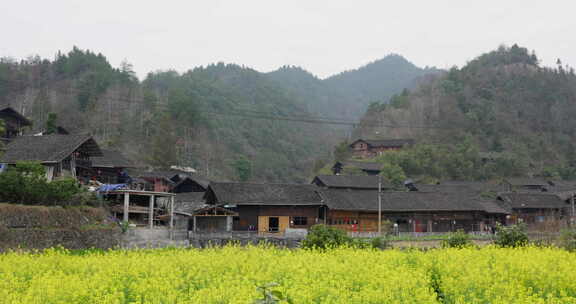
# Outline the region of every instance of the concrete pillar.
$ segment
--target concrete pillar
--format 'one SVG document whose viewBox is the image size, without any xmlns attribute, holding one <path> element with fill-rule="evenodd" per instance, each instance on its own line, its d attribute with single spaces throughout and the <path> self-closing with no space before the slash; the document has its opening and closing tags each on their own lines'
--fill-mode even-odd
<svg viewBox="0 0 576 304">
<path fill-rule="evenodd" d="M 194 214 L 193 219 L 193 232 L 195 233 L 197 230 L 197 222 L 196 218 L 197 218 Z"/>
<path fill-rule="evenodd" d="M 155 202 L 155 196 L 153 195 L 150 196 L 149 209 L 149 228 L 152 229 L 153 227 L 154 208 Z"/>
<path fill-rule="evenodd" d="M 124 192 L 124 208 L 123 217 L 123 221 L 127 223 L 129 219 L 129 200 L 130 194 L 126 192 L 125 194 Z"/>
<path fill-rule="evenodd" d="M 427 226 L 428 226 L 427 228 L 428 232 L 433 232 L 433 220 L 428 220 Z"/>
<path fill-rule="evenodd" d="M 227 216 L 226 219 L 226 230 L 227 232 L 231 232 L 233 228 L 233 217 L 231 216 Z"/>
<path fill-rule="evenodd" d="M 170 196 L 170 221 L 169 225 L 170 229 L 170 240 L 173 240 L 173 236 L 174 218 L 174 196 Z"/>
</svg>

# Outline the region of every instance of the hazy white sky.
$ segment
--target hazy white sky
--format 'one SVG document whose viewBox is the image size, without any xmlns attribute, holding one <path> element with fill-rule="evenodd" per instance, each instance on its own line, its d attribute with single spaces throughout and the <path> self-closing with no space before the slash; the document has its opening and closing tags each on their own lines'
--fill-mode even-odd
<svg viewBox="0 0 576 304">
<path fill-rule="evenodd" d="M 116 66 L 125 59 L 133 65 L 141 78 L 149 71 L 172 69 L 183 71 L 198 66 L 221 61 L 241 64 L 262 71 L 271 71 L 283 65 L 299 65 L 318 76 L 323 77 L 362 65 L 391 53 L 398 53 L 420 66 L 436 66 L 442 68 L 463 64 L 484 52 L 494 49 L 499 45 L 516 43 L 535 51 L 545 65 L 553 65 L 559 57 L 566 64 L 576 67 L 576 2 L 567 0 L 534 1 L 530 0 L 485 0 L 481 1 L 451 0 L 344 1 L 332 0 L 235 0 L 208 1 L 190 0 L 137 1 L 129 0 L 104 0 L 94 1 L 60 0 L 17 1 L 1 0 L 0 5 L 0 55 L 21 58 L 36 54 L 52 59 L 58 50 L 69 51 L 73 45 L 102 53 Z"/>
</svg>

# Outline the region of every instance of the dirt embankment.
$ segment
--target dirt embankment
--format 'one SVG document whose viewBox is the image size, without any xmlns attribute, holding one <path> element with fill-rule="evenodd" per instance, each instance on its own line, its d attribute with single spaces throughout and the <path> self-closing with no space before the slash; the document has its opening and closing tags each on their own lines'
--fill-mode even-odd
<svg viewBox="0 0 576 304">
<path fill-rule="evenodd" d="M 5 251 L 11 249 L 42 249 L 59 246 L 71 249 L 100 248 L 104 249 L 114 247 L 119 245 L 121 231 L 119 227 L 110 220 L 109 215 L 104 209 L 88 207 L 72 207 L 68 208 L 40 206 L 32 206 L 8 204 L 0 204 L 0 251 Z"/>
</svg>

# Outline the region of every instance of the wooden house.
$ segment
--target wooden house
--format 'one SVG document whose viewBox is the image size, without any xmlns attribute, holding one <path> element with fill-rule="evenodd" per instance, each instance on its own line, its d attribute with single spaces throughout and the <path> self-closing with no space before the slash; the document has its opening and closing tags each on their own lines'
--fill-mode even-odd
<svg viewBox="0 0 576 304">
<path fill-rule="evenodd" d="M 552 185 L 547 181 L 542 179 L 534 178 L 508 178 L 503 181 L 503 184 L 507 186 L 507 191 L 534 191 L 547 192 Z"/>
<path fill-rule="evenodd" d="M 313 225 L 323 222 L 325 211 L 320 197 L 316 191 L 318 189 L 313 185 L 289 184 L 232 183 L 212 182 L 208 188 L 205 197 L 207 205 L 221 206 L 239 214 L 233 218 L 233 231 L 256 231 L 263 233 L 285 232 L 288 228 L 308 228 Z"/>
<path fill-rule="evenodd" d="M 91 157 L 102 156 L 101 150 L 95 140 L 90 135 L 47 135 L 45 136 L 20 136 L 12 139 L 10 143 L 6 146 L 6 151 L 0 158 L 0 163 L 13 165 L 20 161 L 36 161 L 42 163 L 46 169 L 46 176 L 49 181 L 59 177 L 66 176 L 76 178 L 87 176 L 91 176 L 92 172 Z"/>
<path fill-rule="evenodd" d="M 11 107 L 0 108 L 0 121 L 4 121 L 4 132 L 0 134 L 0 140 L 7 142 L 16 137 L 22 135 L 22 128 L 27 126 L 31 126 L 32 122 Z"/>
<path fill-rule="evenodd" d="M 503 220 L 508 212 L 490 200 L 483 199 L 474 195 L 459 193 L 425 192 L 407 192 L 390 191 L 382 193 L 381 200 L 382 219 L 397 224 L 398 232 L 447 232 L 462 229 L 466 231 L 482 231 L 485 225 L 489 224 L 495 220 Z M 349 231 L 362 232 L 373 232 L 378 231 L 378 190 L 340 189 L 323 189 L 319 191 L 328 209 L 327 224 Z"/>
<path fill-rule="evenodd" d="M 210 182 L 204 177 L 197 174 L 172 169 L 168 170 L 146 170 L 130 168 L 126 170 L 132 179 L 142 184 L 143 189 L 150 191 L 179 193 L 196 192 L 205 192 Z"/>
<path fill-rule="evenodd" d="M 377 140 L 359 139 L 350 144 L 349 146 L 351 150 L 354 157 L 361 158 L 372 158 L 382 154 L 383 152 L 388 151 L 394 151 L 402 149 L 406 147 L 414 144 L 414 140 L 410 139 L 391 139 Z"/>
<path fill-rule="evenodd" d="M 171 177 L 167 175 L 162 171 L 148 171 L 139 169 L 129 168 L 126 171 L 131 178 L 139 183 L 143 189 L 142 190 L 158 192 L 170 192 L 175 183 L 169 178 Z"/>
<path fill-rule="evenodd" d="M 120 183 L 125 181 L 118 181 L 119 173 L 128 168 L 133 168 L 134 164 L 124 156 L 121 152 L 109 150 L 102 150 L 102 156 L 94 157 L 92 159 L 92 168 L 94 169 L 94 173 L 97 180 L 103 183 L 109 184 L 113 184 Z"/>
<path fill-rule="evenodd" d="M 554 181 L 550 191 L 556 195 L 561 199 L 567 203 L 567 205 L 563 213 L 571 217 L 571 221 L 576 223 L 576 182 L 572 181 Z"/>
<path fill-rule="evenodd" d="M 510 210 L 510 214 L 507 218 L 507 224 L 512 224 L 523 223 L 527 224 L 529 228 L 541 230 L 545 225 L 560 225 L 563 220 L 567 218 L 566 210 L 569 205 L 557 195 L 552 193 L 526 192 L 510 192 L 508 193 L 500 193 L 498 196 L 498 201 L 502 207 Z"/>
</svg>

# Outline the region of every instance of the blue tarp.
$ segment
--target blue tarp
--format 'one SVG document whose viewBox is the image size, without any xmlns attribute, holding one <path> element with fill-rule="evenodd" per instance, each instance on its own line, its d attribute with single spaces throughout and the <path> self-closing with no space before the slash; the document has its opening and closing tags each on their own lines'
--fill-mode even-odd
<svg viewBox="0 0 576 304">
<path fill-rule="evenodd" d="M 127 187 L 127 184 L 103 184 L 95 191 L 100 192 L 105 192 L 117 190 Z"/>
</svg>

